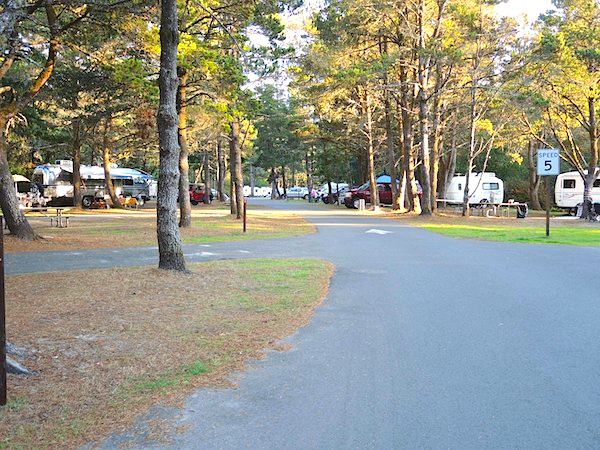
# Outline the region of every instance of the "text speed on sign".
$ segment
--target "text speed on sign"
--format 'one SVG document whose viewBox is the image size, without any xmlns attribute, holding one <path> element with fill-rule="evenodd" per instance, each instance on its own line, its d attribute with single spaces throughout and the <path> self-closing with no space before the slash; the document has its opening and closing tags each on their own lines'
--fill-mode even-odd
<svg viewBox="0 0 600 450">
<path fill-rule="evenodd" d="M 538 151 L 537 158 L 537 174 L 541 176 L 545 176 L 560 175 L 560 155 L 558 149 L 543 149 Z"/>
</svg>

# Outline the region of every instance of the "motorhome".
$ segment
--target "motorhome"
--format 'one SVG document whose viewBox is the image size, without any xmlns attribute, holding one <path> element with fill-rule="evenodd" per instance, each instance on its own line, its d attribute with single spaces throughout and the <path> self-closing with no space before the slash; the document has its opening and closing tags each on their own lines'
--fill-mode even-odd
<svg viewBox="0 0 600 450">
<path fill-rule="evenodd" d="M 484 172 L 482 173 L 471 173 L 469 177 L 469 204 L 487 203 L 494 204 L 498 204 L 504 201 L 504 182 L 492 172 Z M 447 190 L 445 201 L 452 204 L 462 204 L 464 201 L 464 192 L 466 184 L 466 175 L 457 175 L 452 178 Z"/>
<path fill-rule="evenodd" d="M 54 164 L 38 165 L 34 170 L 32 183 L 36 185 L 50 205 L 73 205 L 73 165 L 71 160 L 59 160 Z M 111 170 L 111 177 L 117 195 L 131 196 L 146 201 L 152 197 L 153 187 L 155 183 L 151 175 L 136 169 L 114 167 Z M 82 186 L 82 207 L 91 207 L 95 198 L 105 198 L 106 192 L 104 169 L 100 166 L 93 166 L 81 165 L 80 170 Z"/>
<path fill-rule="evenodd" d="M 555 185 L 555 200 L 556 204 L 559 208 L 568 209 L 573 211 L 577 211 L 577 206 L 583 203 L 584 182 L 580 174 L 576 171 L 558 174 Z M 592 202 L 596 203 L 600 202 L 600 177 L 594 183 L 591 190 Z"/>
</svg>

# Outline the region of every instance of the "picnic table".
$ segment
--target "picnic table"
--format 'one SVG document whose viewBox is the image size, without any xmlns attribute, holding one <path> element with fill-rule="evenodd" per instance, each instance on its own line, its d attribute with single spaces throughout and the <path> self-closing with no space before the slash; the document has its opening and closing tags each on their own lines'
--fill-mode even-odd
<svg viewBox="0 0 600 450">
<path fill-rule="evenodd" d="M 519 209 L 524 209 L 524 213 L 526 216 L 528 209 L 527 203 L 510 201 L 508 202 L 494 204 L 486 202 L 474 203 L 469 204 L 472 212 L 475 213 L 479 212 L 483 216 L 490 218 L 495 217 L 504 217 L 509 218 L 512 211 L 512 207 L 516 209 L 517 217 Z M 442 203 L 445 208 L 449 204 L 461 209 L 462 209 L 462 204 L 453 203 L 445 199 L 436 199 L 437 203 Z"/>
<path fill-rule="evenodd" d="M 69 221 L 70 217 L 63 214 L 65 207 L 49 207 L 40 206 L 36 207 L 21 207 L 20 209 L 26 214 L 30 212 L 36 212 L 40 213 L 45 217 L 49 218 L 51 226 L 55 226 L 58 228 L 67 228 Z M 48 210 L 54 210 L 54 214 L 50 214 Z"/>
</svg>

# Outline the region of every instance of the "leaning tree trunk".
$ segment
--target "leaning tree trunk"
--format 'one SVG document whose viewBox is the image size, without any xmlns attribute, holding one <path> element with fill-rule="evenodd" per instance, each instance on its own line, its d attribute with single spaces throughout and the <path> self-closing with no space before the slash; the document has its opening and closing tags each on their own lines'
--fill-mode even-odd
<svg viewBox="0 0 600 450">
<path fill-rule="evenodd" d="M 120 201 L 116 194 L 115 188 L 111 176 L 110 170 L 111 162 L 111 153 L 110 132 L 112 123 L 112 119 L 110 116 L 105 119 L 105 124 L 102 143 L 103 155 L 103 163 L 106 189 L 109 195 L 114 208 L 121 208 L 122 206 Z"/>
<path fill-rule="evenodd" d="M 187 85 L 188 75 L 185 68 L 178 67 L 177 71 L 179 80 L 177 95 L 178 127 L 178 139 L 180 151 L 179 154 L 179 170 L 180 174 L 179 181 L 179 193 L 178 191 L 180 217 L 179 218 L 179 227 L 187 228 L 191 227 L 192 222 L 191 215 L 191 204 L 189 190 L 189 163 L 188 158 L 189 152 L 187 142 Z"/>
<path fill-rule="evenodd" d="M 81 169 L 81 119 L 78 117 L 73 120 L 72 127 L 73 165 L 73 199 L 75 208 L 81 208 L 82 204 L 82 192 Z"/>
<path fill-rule="evenodd" d="M 177 49 L 179 39 L 177 5 L 177 0 L 162 0 L 160 34 L 161 51 L 159 83 L 160 95 L 157 116 L 157 123 L 159 136 L 159 185 L 157 201 L 157 234 L 159 254 L 159 268 L 170 270 L 185 271 L 186 269 L 177 218 L 177 201 L 179 190 L 179 145 L 178 134 L 177 93 L 178 87 L 177 64 Z"/>
<path fill-rule="evenodd" d="M 17 195 L 7 159 L 5 136 L 6 122 L 0 119 L 0 205 L 6 224 L 12 235 L 24 240 L 32 241 L 40 237 L 35 233 L 19 207 Z"/>
<path fill-rule="evenodd" d="M 222 142 L 219 136 L 216 143 L 218 170 L 217 179 L 218 189 L 217 187 L 219 201 L 225 202 L 225 181 L 226 175 L 225 158 L 222 147 Z"/>
</svg>

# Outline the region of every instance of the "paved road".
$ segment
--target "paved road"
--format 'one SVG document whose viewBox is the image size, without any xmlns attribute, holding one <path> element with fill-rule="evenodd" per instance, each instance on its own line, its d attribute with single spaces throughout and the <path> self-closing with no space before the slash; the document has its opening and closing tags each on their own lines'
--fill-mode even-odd
<svg viewBox="0 0 600 450">
<path fill-rule="evenodd" d="M 287 339 L 294 349 L 283 353 L 273 353 L 241 375 L 237 389 L 201 390 L 190 396 L 182 410 L 154 408 L 131 432 L 109 438 L 103 445 L 104 449 L 126 444 L 134 448 L 273 448 L 326 448 L 599 448 L 600 444 L 600 299 L 598 283 L 600 248 L 518 245 L 450 239 L 378 217 L 349 214 L 345 211 L 324 214 L 322 209 L 305 209 L 304 214 L 318 225 L 318 234 L 302 238 L 185 248 L 191 259 L 275 255 L 325 257 L 337 265 L 329 296 L 309 325 Z M 29 269 L 56 267 L 56 256 L 65 267 L 152 262 L 154 249 L 120 254 L 104 251 L 67 257 L 57 252 L 27 259 Z M 174 420 L 174 427 L 185 426 L 160 443 L 145 440 L 145 419 L 157 416 Z M 23 262 L 9 259 L 9 271 L 18 273 Z M 390 230 L 390 234 L 366 234 L 369 229 Z M 300 204 L 292 202 L 276 206 L 292 208 Z"/>
</svg>

